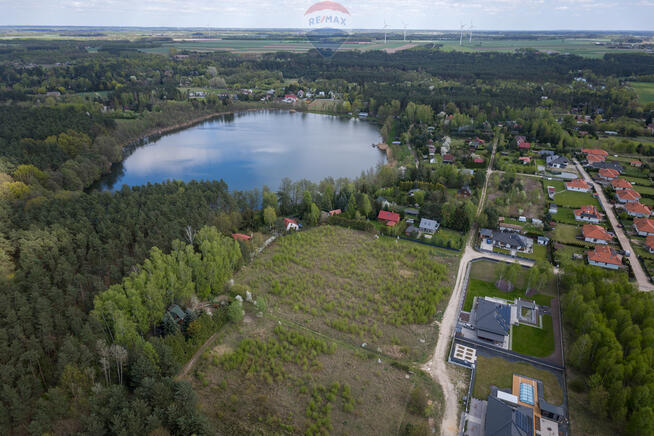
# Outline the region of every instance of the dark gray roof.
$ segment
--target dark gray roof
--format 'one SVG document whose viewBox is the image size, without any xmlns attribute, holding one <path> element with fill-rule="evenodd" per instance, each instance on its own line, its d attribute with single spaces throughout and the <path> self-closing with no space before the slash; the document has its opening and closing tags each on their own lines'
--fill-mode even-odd
<svg viewBox="0 0 654 436">
<path fill-rule="evenodd" d="M 533 414 L 532 410 L 524 406 L 511 406 L 491 395 L 488 400 L 485 422 L 485 436 L 533 436 Z"/>
<path fill-rule="evenodd" d="M 500 335 L 499 340 L 503 340 L 503 336 L 509 335 L 510 325 L 510 306 L 493 302 L 483 299 L 478 299 L 474 319 L 475 326 L 478 330 L 482 330 L 496 335 Z"/>
<path fill-rule="evenodd" d="M 494 231 L 492 236 L 493 240 L 501 243 L 515 248 L 526 247 L 530 245 L 528 238 L 525 237 L 513 232 Z"/>
<path fill-rule="evenodd" d="M 480 231 L 480 235 L 483 237 L 492 238 L 493 236 L 493 230 L 485 228 L 482 228 Z"/>
<path fill-rule="evenodd" d="M 439 224 L 438 221 L 433 220 L 424 218 L 422 218 L 420 222 L 419 227 L 422 229 L 426 229 L 430 231 L 435 231 L 439 228 Z"/>
<path fill-rule="evenodd" d="M 593 168 L 598 169 L 604 169 L 602 168 L 612 169 L 616 170 L 621 173 L 624 169 L 623 166 L 616 162 L 606 161 L 604 162 L 596 162 L 591 165 Z"/>
<path fill-rule="evenodd" d="M 404 211 L 405 214 L 417 216 L 419 214 L 419 210 L 414 208 L 406 208 Z"/>
<path fill-rule="evenodd" d="M 566 157 L 562 156 L 554 155 L 552 156 L 548 156 L 546 159 L 547 166 L 548 165 L 552 166 L 556 164 L 563 165 L 569 165 L 569 161 Z"/>
</svg>

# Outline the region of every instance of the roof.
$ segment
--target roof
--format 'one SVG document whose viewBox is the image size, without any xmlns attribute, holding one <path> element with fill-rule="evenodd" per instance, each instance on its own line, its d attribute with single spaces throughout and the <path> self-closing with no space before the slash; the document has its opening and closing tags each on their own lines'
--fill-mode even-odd
<svg viewBox="0 0 654 436">
<path fill-rule="evenodd" d="M 532 146 L 531 145 L 529 142 L 521 141 L 518 146 L 521 149 L 528 149 Z"/>
<path fill-rule="evenodd" d="M 236 240 L 247 241 L 251 239 L 251 236 L 239 233 L 236 233 L 232 234 L 233 239 Z"/>
<path fill-rule="evenodd" d="M 632 213 L 633 214 L 640 214 L 648 216 L 651 215 L 651 211 L 649 207 L 639 202 L 629 202 L 625 207 L 627 211 Z M 635 224 L 635 219 L 634 222 Z"/>
<path fill-rule="evenodd" d="M 621 200 L 629 202 L 629 201 L 633 202 L 637 201 L 641 197 L 639 193 L 631 189 L 625 189 L 617 192 L 617 197 Z"/>
<path fill-rule="evenodd" d="M 186 313 L 181 309 L 179 305 L 175 304 L 169 308 L 167 313 L 171 316 L 172 316 L 174 320 L 182 320 L 186 317 Z"/>
<path fill-rule="evenodd" d="M 654 220 L 647 218 L 634 218 L 633 223 L 636 228 L 639 232 L 643 232 L 650 233 L 654 234 Z"/>
<path fill-rule="evenodd" d="M 492 239 L 505 245 L 508 245 L 514 247 L 528 247 L 532 241 L 532 240 L 526 237 L 520 235 L 514 232 L 492 231 Z"/>
<path fill-rule="evenodd" d="M 533 436 L 533 411 L 528 407 L 520 405 L 516 406 L 511 406 L 503 402 L 496 397 L 491 395 L 488 398 L 485 421 L 485 436 Z"/>
<path fill-rule="evenodd" d="M 618 177 L 620 173 L 616 170 L 611 168 L 601 168 L 599 171 L 599 175 L 604 178 L 614 178 Z"/>
<path fill-rule="evenodd" d="M 594 149 L 584 148 L 583 150 L 582 148 L 582 153 L 593 155 L 607 156 L 610 154 L 606 151 L 601 149 Z"/>
<path fill-rule="evenodd" d="M 594 205 L 584 205 L 586 206 L 581 206 L 581 208 L 574 211 L 575 216 L 582 217 L 588 217 L 601 219 L 602 215 L 597 209 Z"/>
<path fill-rule="evenodd" d="M 566 188 L 589 189 L 590 189 L 590 185 L 588 183 L 581 179 L 575 179 L 566 183 Z"/>
<path fill-rule="evenodd" d="M 528 156 L 522 156 L 518 158 L 518 160 L 523 161 L 529 163 L 531 160 L 532 159 Z"/>
<path fill-rule="evenodd" d="M 594 224 L 587 224 L 582 227 L 582 233 L 585 238 L 590 238 L 600 240 L 611 241 L 612 237 L 604 228 L 598 225 Z"/>
<path fill-rule="evenodd" d="M 406 208 L 405 210 L 404 208 L 404 213 L 409 215 L 413 215 L 417 216 L 419 214 L 419 210 L 414 208 Z"/>
<path fill-rule="evenodd" d="M 615 188 L 628 189 L 632 189 L 632 184 L 628 181 L 624 179 L 620 178 L 611 181 L 611 185 Z M 607 169 L 602 169 L 599 171 L 605 170 L 609 170 Z"/>
<path fill-rule="evenodd" d="M 632 160 L 630 163 L 630 165 L 634 166 L 638 166 L 642 165 L 642 161 L 638 160 Z"/>
<path fill-rule="evenodd" d="M 378 215 L 378 219 L 392 222 L 396 223 L 400 221 L 400 215 L 397 213 L 392 212 L 383 210 L 380 210 Z"/>
<path fill-rule="evenodd" d="M 476 328 L 482 330 L 502 336 L 505 336 L 509 334 L 510 326 L 510 306 L 505 304 L 501 304 L 484 299 L 477 299 L 477 306 L 475 310 L 474 320 Z"/>
<path fill-rule="evenodd" d="M 484 159 L 480 157 L 476 158 L 474 158 L 473 161 L 475 163 L 483 163 L 484 161 Z"/>
<path fill-rule="evenodd" d="M 337 215 L 342 213 L 342 210 L 340 209 L 336 209 L 328 212 L 329 216 L 332 216 Z"/>
<path fill-rule="evenodd" d="M 592 154 L 587 156 L 587 161 L 589 164 L 600 163 L 605 161 L 605 156 L 595 155 Z"/>
<path fill-rule="evenodd" d="M 289 218 L 284 218 L 284 224 L 287 225 L 291 223 L 297 225 L 297 220 Z"/>
<path fill-rule="evenodd" d="M 446 154 L 442 156 L 444 162 L 447 161 L 454 161 L 454 156 L 451 154 Z"/>
<path fill-rule="evenodd" d="M 620 164 L 616 162 L 595 161 L 597 162 L 592 163 L 592 167 L 596 169 L 607 168 L 611 168 L 616 170 L 620 172 L 624 171 L 624 167 Z M 591 163 L 590 161 L 589 159 L 589 163 Z"/>
<path fill-rule="evenodd" d="M 546 161 L 547 165 L 553 166 L 555 164 L 563 165 L 567 165 L 569 164 L 569 160 L 565 157 L 563 156 L 554 155 L 550 156 L 547 156 Z"/>
<path fill-rule="evenodd" d="M 422 228 L 435 231 L 438 229 L 439 225 L 438 221 L 424 218 L 422 218 L 420 222 L 419 226 L 422 230 Z"/>
<path fill-rule="evenodd" d="M 596 245 L 594 250 L 587 252 L 589 261 L 615 265 L 622 265 L 622 257 L 616 253 L 616 251 L 608 246 L 604 245 Z"/>
<path fill-rule="evenodd" d="M 654 250 L 654 235 L 650 235 L 646 237 L 645 243 L 647 247 L 651 250 Z"/>
</svg>

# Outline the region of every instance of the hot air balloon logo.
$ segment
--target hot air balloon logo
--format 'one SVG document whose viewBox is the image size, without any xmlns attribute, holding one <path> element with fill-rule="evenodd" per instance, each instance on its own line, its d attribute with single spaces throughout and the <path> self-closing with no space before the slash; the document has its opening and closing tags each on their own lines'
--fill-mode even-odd
<svg viewBox="0 0 654 436">
<path fill-rule="evenodd" d="M 306 37 L 313 45 L 317 49 L 319 53 L 326 57 L 332 56 L 344 43 L 349 35 L 350 23 L 351 15 L 347 8 L 341 4 L 333 1 L 321 1 L 310 6 L 306 11 L 304 15 L 306 21 L 307 31 Z"/>
</svg>

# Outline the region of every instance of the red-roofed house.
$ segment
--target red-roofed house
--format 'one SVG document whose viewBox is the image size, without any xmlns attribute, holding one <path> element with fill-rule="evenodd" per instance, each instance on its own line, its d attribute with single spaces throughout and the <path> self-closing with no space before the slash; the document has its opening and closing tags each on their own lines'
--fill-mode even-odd
<svg viewBox="0 0 654 436">
<path fill-rule="evenodd" d="M 473 163 L 478 164 L 482 164 L 484 163 L 484 159 L 480 157 L 477 157 L 473 159 Z"/>
<path fill-rule="evenodd" d="M 603 168 L 599 170 L 599 177 L 604 180 L 607 181 L 611 181 L 617 178 L 620 174 L 617 170 L 609 168 Z"/>
<path fill-rule="evenodd" d="M 582 148 L 582 153 L 589 155 L 597 155 L 606 157 L 609 155 L 607 151 L 600 149 L 594 149 L 584 148 L 583 150 Z"/>
<path fill-rule="evenodd" d="M 626 203 L 625 208 L 629 216 L 636 217 L 648 217 L 651 215 L 651 211 L 649 207 L 639 202 Z"/>
<path fill-rule="evenodd" d="M 591 187 L 588 183 L 581 179 L 575 179 L 573 180 L 565 183 L 566 189 L 572 191 L 581 192 L 585 192 L 587 193 L 591 191 Z"/>
<path fill-rule="evenodd" d="M 590 265 L 600 266 L 601 267 L 611 269 L 618 269 L 622 264 L 622 256 L 618 255 L 616 251 L 608 246 L 604 245 L 595 246 L 594 250 L 588 252 L 588 261 Z"/>
<path fill-rule="evenodd" d="M 587 157 L 587 160 L 588 164 L 591 164 L 605 161 L 605 157 L 600 155 L 589 154 Z"/>
<path fill-rule="evenodd" d="M 237 233 L 233 233 L 235 234 L 232 234 L 233 239 L 237 241 L 247 241 L 251 240 L 252 237 L 248 235 Z"/>
<path fill-rule="evenodd" d="M 604 228 L 596 224 L 587 224 L 582 227 L 582 233 L 585 241 L 588 242 L 598 244 L 608 244 L 612 237 Z"/>
<path fill-rule="evenodd" d="M 599 223 L 602 218 L 602 214 L 598 211 L 596 207 L 592 205 L 582 206 L 580 207 L 582 208 L 574 210 L 575 220 L 580 221 L 584 221 L 594 223 Z"/>
<path fill-rule="evenodd" d="M 643 236 L 647 236 L 654 235 L 654 220 L 647 218 L 637 218 L 633 220 L 634 228 L 638 234 L 638 235 Z"/>
<path fill-rule="evenodd" d="M 293 103 L 297 102 L 298 98 L 295 94 L 286 94 L 283 99 L 284 102 L 289 103 Z"/>
<path fill-rule="evenodd" d="M 641 197 L 639 193 L 633 190 L 629 189 L 624 189 L 619 191 L 618 191 L 616 195 L 619 202 L 624 203 L 639 202 L 640 197 Z"/>
<path fill-rule="evenodd" d="M 612 187 L 617 191 L 628 189 L 633 189 L 632 184 L 628 181 L 624 179 L 620 178 L 613 180 L 611 182 Z"/>
<path fill-rule="evenodd" d="M 296 230 L 296 232 L 299 228 L 299 225 L 296 219 L 284 218 L 284 223 L 286 230 L 287 231 L 292 230 Z"/>
<path fill-rule="evenodd" d="M 647 236 L 645 243 L 646 247 L 647 246 L 649 253 L 650 253 L 654 254 L 654 236 Z"/>
<path fill-rule="evenodd" d="M 517 159 L 524 165 L 529 165 L 527 164 L 531 163 L 531 158 L 528 156 L 522 156 Z"/>
<path fill-rule="evenodd" d="M 454 161 L 454 156 L 451 154 L 446 154 L 442 156 L 443 163 L 453 163 Z"/>
<path fill-rule="evenodd" d="M 518 149 L 521 150 L 529 150 L 531 146 L 532 145 L 528 142 L 520 142 L 518 145 Z"/>
<path fill-rule="evenodd" d="M 338 215 L 342 213 L 342 210 L 340 209 L 336 209 L 328 212 L 329 217 L 330 216 L 333 216 Z"/>
<path fill-rule="evenodd" d="M 642 161 L 638 160 L 632 160 L 630 163 L 631 166 L 634 167 L 641 168 L 643 164 Z"/>
<path fill-rule="evenodd" d="M 385 222 L 387 226 L 394 226 L 399 223 L 400 219 L 400 215 L 398 213 L 390 212 L 391 211 L 380 210 L 378 216 L 378 220 L 382 222 Z"/>
</svg>

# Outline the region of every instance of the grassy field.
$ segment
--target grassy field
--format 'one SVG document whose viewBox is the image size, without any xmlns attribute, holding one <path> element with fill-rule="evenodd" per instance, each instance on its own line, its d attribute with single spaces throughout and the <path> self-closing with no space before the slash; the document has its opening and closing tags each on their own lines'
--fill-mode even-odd
<svg viewBox="0 0 654 436">
<path fill-rule="evenodd" d="M 644 104 L 649 103 L 654 103 L 654 82 L 630 82 L 629 84 L 635 89 L 639 97 L 640 102 Z"/>
<path fill-rule="evenodd" d="M 636 177 L 624 176 L 623 178 L 629 181 L 636 186 L 638 185 L 647 186 L 652 186 L 654 183 L 649 179 Z"/>
<path fill-rule="evenodd" d="M 448 251 L 388 238 L 375 239 L 372 235 L 339 227 L 323 226 L 282 237 L 236 275 L 230 292 L 245 295 L 249 290 L 256 300 L 264 300 L 267 308 L 262 317 L 253 303 L 245 303 L 245 319 L 239 324 L 230 324 L 221 331 L 209 350 L 202 355 L 188 378 L 198 393 L 201 407 L 220 434 L 397 434 L 405 431 L 407 424 L 430 434 L 429 418 L 434 418 L 437 432 L 442 405 L 440 388 L 425 374 L 405 363 L 422 359 L 433 349 L 438 331 L 431 324 L 444 304 L 452 286 L 459 257 Z"/>
<path fill-rule="evenodd" d="M 557 213 L 552 216 L 553 220 L 559 223 L 569 224 L 574 226 L 578 224 L 579 222 L 575 220 L 574 209 L 566 208 L 562 207 L 558 207 Z"/>
<path fill-rule="evenodd" d="M 497 267 L 506 265 L 504 264 L 506 263 L 483 260 L 481 261 L 472 262 L 470 269 L 470 278 L 493 283 L 497 280 Z M 557 295 L 556 286 L 556 282 L 554 281 L 546 286 L 541 293 L 553 296 Z M 517 288 L 524 289 L 527 285 L 527 274 L 519 274 L 515 285 Z"/>
<path fill-rule="evenodd" d="M 558 242 L 565 244 L 576 245 L 590 246 L 593 244 L 587 244 L 582 240 L 578 240 L 576 237 L 581 235 L 581 227 L 565 224 L 558 224 L 555 229 L 552 233 L 552 239 Z"/>
<path fill-rule="evenodd" d="M 638 185 L 634 185 L 633 188 L 638 192 L 643 195 L 650 196 L 650 197 L 654 196 L 654 187 L 650 186 Z"/>
<path fill-rule="evenodd" d="M 508 300 L 514 300 L 515 298 L 522 297 L 526 299 L 535 300 L 537 304 L 550 306 L 551 295 L 537 294 L 531 297 L 526 298 L 524 288 L 518 288 L 511 292 L 505 292 L 497 288 L 494 283 L 471 278 L 466 292 L 466 296 L 463 307 L 463 311 L 471 311 L 475 297 L 496 297 Z"/>
<path fill-rule="evenodd" d="M 494 385 L 500 388 L 512 388 L 513 373 L 541 380 L 543 384 L 544 395 L 544 399 L 552 404 L 559 405 L 563 403 L 563 391 L 557 377 L 552 373 L 548 371 L 539 369 L 527 363 L 519 362 L 510 362 L 498 357 L 489 357 L 478 355 L 475 382 L 473 390 L 473 397 L 480 399 L 487 399 L 490 393 L 490 386 Z"/>
<path fill-rule="evenodd" d="M 552 322 L 552 317 L 549 315 L 543 315 L 543 328 L 541 329 L 525 325 L 517 325 L 512 327 L 512 350 L 519 353 L 537 357 L 546 357 L 550 355 L 554 352 L 554 334 Z"/>
<path fill-rule="evenodd" d="M 597 207 L 600 207 L 598 200 L 594 198 L 591 194 L 587 193 L 570 191 L 565 191 L 556 194 L 554 198 L 556 204 L 565 207 L 574 208 L 578 208 L 585 205 L 593 205 Z"/>
</svg>

